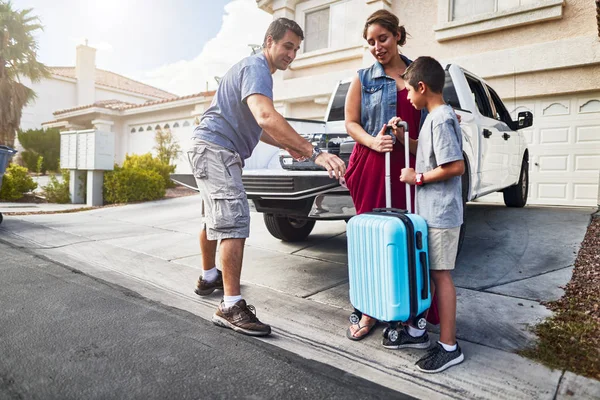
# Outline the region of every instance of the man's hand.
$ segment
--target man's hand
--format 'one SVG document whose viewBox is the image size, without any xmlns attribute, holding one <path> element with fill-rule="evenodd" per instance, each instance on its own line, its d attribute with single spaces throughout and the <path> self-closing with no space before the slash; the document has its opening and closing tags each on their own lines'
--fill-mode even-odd
<svg viewBox="0 0 600 400">
<path fill-rule="evenodd" d="M 382 128 L 378 134 L 372 140 L 369 146 L 371 149 L 381 153 L 393 151 L 393 140 L 391 136 L 386 134 L 387 124 L 384 124 Z"/>
<path fill-rule="evenodd" d="M 410 184 L 411 185 L 415 185 L 416 181 L 416 173 L 414 169 L 412 168 L 403 168 L 401 171 L 400 180 L 401 182 Z"/>
<path fill-rule="evenodd" d="M 338 180 L 344 176 L 346 169 L 345 162 L 337 156 L 326 152 L 321 152 L 315 160 L 316 164 L 323 167 L 327 169 L 330 178 L 334 178 L 338 179 Z"/>
</svg>

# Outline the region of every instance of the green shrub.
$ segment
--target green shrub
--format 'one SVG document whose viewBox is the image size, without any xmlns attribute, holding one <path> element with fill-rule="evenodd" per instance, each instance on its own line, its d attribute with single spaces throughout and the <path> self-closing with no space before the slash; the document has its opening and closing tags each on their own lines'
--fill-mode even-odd
<svg viewBox="0 0 600 400">
<path fill-rule="evenodd" d="M 12 201 L 20 199 L 24 196 L 25 193 L 32 191 L 37 188 L 37 184 L 33 180 L 28 174 L 27 168 L 12 163 L 6 170 L 2 180 L 2 186 L 0 189 L 0 199 L 5 200 Z"/>
<path fill-rule="evenodd" d="M 170 188 L 176 185 L 170 180 L 170 174 L 175 171 L 175 167 L 161 161 L 157 158 L 153 157 L 151 153 L 147 153 L 142 155 L 126 155 L 126 158 L 123 164 L 123 168 L 139 168 L 144 170 L 153 171 L 159 174 L 163 179 L 165 188 Z"/>
<path fill-rule="evenodd" d="M 36 152 L 26 150 L 19 153 L 21 157 L 22 163 L 27 169 L 31 171 L 35 171 L 37 166 L 37 161 L 39 156 Z"/>
<path fill-rule="evenodd" d="M 166 192 L 163 177 L 153 170 L 144 169 L 137 167 L 122 167 L 115 166 L 115 170 L 104 173 L 104 201 L 107 203 L 123 203 L 141 201 L 155 200 L 164 197 Z"/>
<path fill-rule="evenodd" d="M 23 131 L 19 131 L 18 136 L 19 141 L 26 151 L 22 152 L 21 155 L 24 165 L 31 171 L 36 171 L 37 163 L 39 155 L 43 157 L 44 163 L 42 172 L 59 170 L 60 146 L 60 134 L 59 130 L 55 128 L 45 130 L 41 129 Z"/>
<path fill-rule="evenodd" d="M 43 187 L 46 198 L 48 202 L 53 203 L 58 203 L 63 204 L 71 202 L 69 184 L 70 186 L 70 175 L 69 170 L 63 168 L 62 173 L 63 182 L 60 182 L 53 173 L 52 175 L 51 173 L 49 185 Z"/>
</svg>

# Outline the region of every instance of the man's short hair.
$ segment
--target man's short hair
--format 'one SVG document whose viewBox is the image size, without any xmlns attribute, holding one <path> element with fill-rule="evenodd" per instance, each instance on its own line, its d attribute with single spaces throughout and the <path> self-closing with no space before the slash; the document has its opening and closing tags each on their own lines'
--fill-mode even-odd
<svg viewBox="0 0 600 400">
<path fill-rule="evenodd" d="M 404 73 L 401 77 L 413 87 L 417 88 L 419 82 L 424 82 L 434 93 L 442 93 L 445 82 L 445 71 L 438 61 L 431 57 L 423 56 L 418 58 L 408 66 Z"/>
<path fill-rule="evenodd" d="M 288 30 L 292 31 L 294 33 L 302 39 L 300 40 L 304 40 L 304 36 L 302 28 L 294 21 L 287 18 L 282 17 L 272 21 L 268 28 L 264 38 L 263 45 L 263 49 L 267 44 L 267 39 L 270 35 L 276 43 L 277 42 L 282 39 Z"/>
</svg>

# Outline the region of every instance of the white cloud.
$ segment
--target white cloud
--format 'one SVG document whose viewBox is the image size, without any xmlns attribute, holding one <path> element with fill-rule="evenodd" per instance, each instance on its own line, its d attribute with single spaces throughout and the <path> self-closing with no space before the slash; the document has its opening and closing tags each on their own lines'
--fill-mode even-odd
<svg viewBox="0 0 600 400">
<path fill-rule="evenodd" d="M 221 28 L 217 35 L 206 43 L 199 55 L 191 61 L 183 60 L 141 73 L 136 79 L 148 84 L 179 95 L 185 95 L 200 92 L 207 89 L 212 90 L 216 88 L 217 84 L 214 77 L 223 75 L 232 65 L 251 54 L 250 44 L 262 44 L 265 33 L 272 19 L 271 15 L 259 9 L 256 4 L 256 0 L 234 0 L 225 6 L 225 11 Z M 192 44 L 194 38 L 189 38 Z"/>
</svg>

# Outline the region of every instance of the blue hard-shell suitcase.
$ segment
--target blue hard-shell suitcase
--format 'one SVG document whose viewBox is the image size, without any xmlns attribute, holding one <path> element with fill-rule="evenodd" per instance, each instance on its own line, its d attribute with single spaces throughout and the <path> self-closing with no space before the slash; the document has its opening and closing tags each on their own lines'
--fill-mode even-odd
<svg viewBox="0 0 600 400">
<path fill-rule="evenodd" d="M 357 323 L 363 313 L 382 321 L 394 323 L 411 321 L 420 328 L 425 328 L 426 322 L 423 315 L 431 306 L 431 296 L 429 282 L 427 223 L 421 216 L 405 211 L 390 208 L 389 153 L 386 153 L 386 208 L 358 215 L 350 219 L 347 226 L 348 258 L 350 300 L 355 310 L 350 319 L 352 323 Z M 407 184 L 407 204 L 410 211 L 410 191 Z M 405 124 L 405 144 L 408 140 L 408 130 Z M 408 146 L 406 146 L 406 160 L 408 160 Z"/>
</svg>

